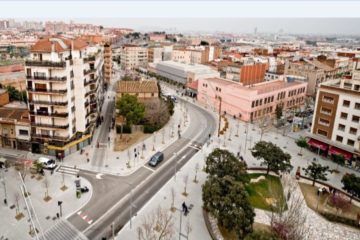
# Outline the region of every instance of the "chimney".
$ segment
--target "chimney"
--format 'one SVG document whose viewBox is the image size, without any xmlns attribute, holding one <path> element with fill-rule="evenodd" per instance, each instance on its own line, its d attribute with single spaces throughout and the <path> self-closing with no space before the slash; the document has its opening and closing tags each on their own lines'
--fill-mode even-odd
<svg viewBox="0 0 360 240">
<path fill-rule="evenodd" d="M 54 42 L 51 42 L 51 53 L 55 52 L 55 46 Z"/>
</svg>

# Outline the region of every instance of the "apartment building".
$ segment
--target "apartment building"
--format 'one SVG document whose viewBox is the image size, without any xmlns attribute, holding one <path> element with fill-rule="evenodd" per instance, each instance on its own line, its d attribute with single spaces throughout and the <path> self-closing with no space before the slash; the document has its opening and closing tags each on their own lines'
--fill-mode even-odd
<svg viewBox="0 0 360 240">
<path fill-rule="evenodd" d="M 104 100 L 103 93 L 103 77 L 102 73 L 103 65 L 103 48 L 98 44 L 94 44 L 90 45 L 81 39 L 70 39 L 62 37 L 47 37 L 40 40 L 34 45 L 31 48 L 30 58 L 25 61 L 27 84 L 28 106 L 30 114 L 32 145 L 32 152 L 47 154 L 59 157 L 63 157 L 82 148 L 91 142 L 93 132 Z"/>
<path fill-rule="evenodd" d="M 304 104 L 306 92 L 307 83 L 285 79 L 274 80 L 269 82 L 258 83 L 250 87 L 226 79 L 218 78 L 208 78 L 206 79 L 200 79 L 198 86 L 198 101 L 208 107 L 213 108 L 218 110 L 221 100 L 221 111 L 234 116 L 238 117 L 242 120 L 248 122 L 256 121 L 260 119 L 267 118 L 271 119 L 275 113 L 276 105 L 282 105 L 285 112 L 295 108 L 297 108 Z"/>
<path fill-rule="evenodd" d="M 324 64 L 317 60 L 309 60 L 304 58 L 297 61 L 287 61 L 285 65 L 285 75 L 296 75 L 305 77 L 308 83 L 307 94 L 312 96 L 316 96 L 317 89 L 320 83 L 324 82 L 330 79 L 333 79 L 336 73 L 335 69 L 325 64 Z"/>
<path fill-rule="evenodd" d="M 148 50 L 148 63 L 157 63 L 161 61 L 163 61 L 164 49 L 161 47 L 149 47 Z"/>
<path fill-rule="evenodd" d="M 0 147 L 7 148 L 17 149 L 22 150 L 29 151 L 31 147 L 30 140 L 31 140 L 30 133 L 30 128 L 29 113 L 27 109 L 0 107 Z"/>
<path fill-rule="evenodd" d="M 109 84 L 111 80 L 112 74 L 112 51 L 111 44 L 109 43 L 105 43 L 104 46 L 104 82 L 107 84 Z"/>
<path fill-rule="evenodd" d="M 330 80 L 320 85 L 316 98 L 315 113 L 314 115 L 309 144 L 317 150 L 321 154 L 330 156 L 333 155 L 342 155 L 348 160 L 355 158 L 359 159 L 360 153 L 360 80 L 352 79 L 339 79 L 335 80 Z"/>
<path fill-rule="evenodd" d="M 201 50 L 187 49 L 173 49 L 172 54 L 172 59 L 173 61 L 187 64 L 200 64 L 205 63 L 205 52 Z"/>
<path fill-rule="evenodd" d="M 147 49 L 147 48 L 135 45 L 127 44 L 122 46 L 120 54 L 120 64 L 122 69 L 125 70 L 133 70 L 137 68 L 138 67 L 146 67 L 148 62 Z"/>
</svg>

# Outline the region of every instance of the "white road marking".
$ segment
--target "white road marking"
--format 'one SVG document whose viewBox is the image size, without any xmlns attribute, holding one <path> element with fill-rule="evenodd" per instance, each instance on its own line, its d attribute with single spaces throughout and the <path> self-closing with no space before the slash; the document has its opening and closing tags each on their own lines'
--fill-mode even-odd
<svg viewBox="0 0 360 240">
<path fill-rule="evenodd" d="M 103 174 L 101 173 L 97 174 L 96 175 L 96 179 L 102 179 Z"/>
<path fill-rule="evenodd" d="M 77 214 L 79 215 L 83 212 L 81 211 L 77 212 Z"/>
<path fill-rule="evenodd" d="M 148 167 L 144 165 L 143 166 L 143 167 L 153 172 L 155 171 L 155 170 Z"/>
</svg>

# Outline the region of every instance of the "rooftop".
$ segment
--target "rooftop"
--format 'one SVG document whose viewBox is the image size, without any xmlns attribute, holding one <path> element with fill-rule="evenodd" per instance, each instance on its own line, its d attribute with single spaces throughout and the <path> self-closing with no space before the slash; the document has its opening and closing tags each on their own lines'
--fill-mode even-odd
<svg viewBox="0 0 360 240">
<path fill-rule="evenodd" d="M 85 41 L 78 38 L 79 39 L 73 39 L 65 38 L 60 36 L 50 37 L 52 36 L 38 40 L 31 48 L 31 52 L 41 52 L 50 53 L 52 50 L 52 45 L 54 45 L 54 51 L 56 52 L 60 52 L 69 51 L 71 48 L 73 43 L 73 49 L 75 50 L 79 50 L 84 48 L 88 46 L 88 45 Z"/>
<path fill-rule="evenodd" d="M 149 80 L 145 80 L 143 81 L 119 81 L 117 87 L 117 93 L 158 93 L 159 89 L 158 91 L 157 81 Z"/>
<path fill-rule="evenodd" d="M 0 121 L 12 121 L 16 120 L 16 121 L 28 123 L 30 122 L 29 120 L 28 111 L 27 109 L 23 109 L 11 108 L 1 107 L 0 110 Z"/>
<path fill-rule="evenodd" d="M 165 66 L 176 69 L 181 71 L 199 73 L 208 73 L 217 72 L 210 67 L 205 65 L 199 64 L 188 64 L 179 62 L 171 61 L 162 61 L 164 62 L 160 62 L 156 65 L 156 69 L 159 66 Z"/>
</svg>

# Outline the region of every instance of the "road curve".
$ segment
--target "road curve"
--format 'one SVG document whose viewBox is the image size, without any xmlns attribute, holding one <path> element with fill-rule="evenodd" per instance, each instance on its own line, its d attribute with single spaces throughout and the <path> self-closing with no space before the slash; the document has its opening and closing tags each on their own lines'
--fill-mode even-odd
<svg viewBox="0 0 360 240">
<path fill-rule="evenodd" d="M 104 237 L 109 237 L 111 232 L 111 225 L 114 221 L 116 230 L 120 229 L 130 220 L 130 203 L 132 197 L 132 211 L 134 216 L 162 187 L 174 174 L 175 168 L 175 164 L 177 164 L 177 170 L 179 169 L 198 152 L 200 147 L 207 141 L 209 134 L 213 134 L 216 129 L 216 121 L 213 115 L 205 110 L 191 103 L 186 103 L 188 107 L 188 112 L 191 118 L 190 124 L 187 130 L 183 133 L 182 137 L 168 147 L 163 151 L 164 155 L 164 161 L 152 171 L 147 168 L 142 167 L 130 176 L 120 177 L 106 175 L 100 180 L 95 178 L 93 173 L 81 172 L 82 176 L 87 178 L 93 186 L 93 195 L 91 199 L 80 211 L 87 216 L 87 219 L 91 219 L 91 224 L 83 220 L 78 213 L 71 215 L 67 220 L 72 224 L 80 231 L 84 233 L 90 239 L 101 239 Z M 177 155 L 173 155 L 176 151 Z"/>
</svg>

